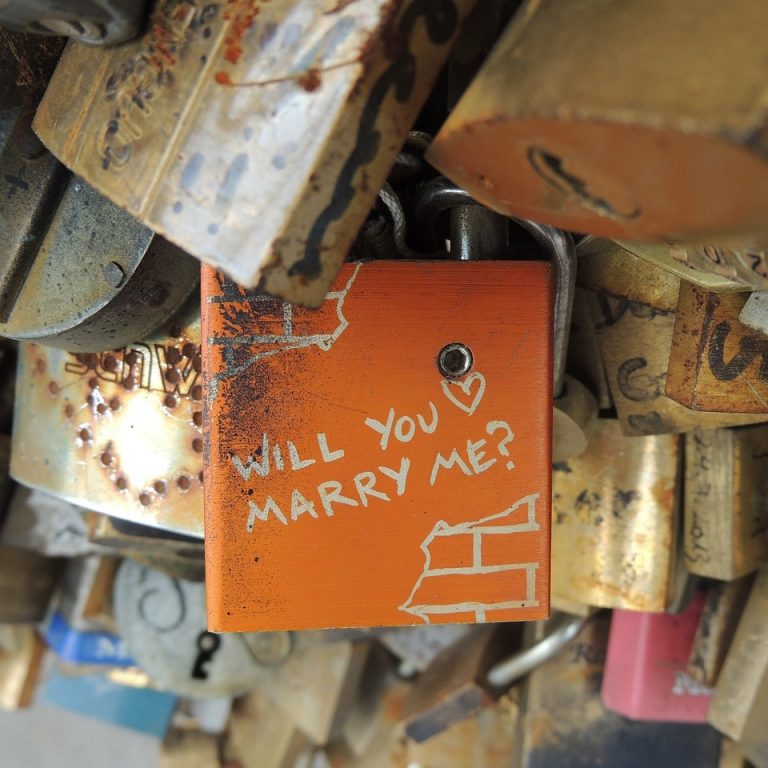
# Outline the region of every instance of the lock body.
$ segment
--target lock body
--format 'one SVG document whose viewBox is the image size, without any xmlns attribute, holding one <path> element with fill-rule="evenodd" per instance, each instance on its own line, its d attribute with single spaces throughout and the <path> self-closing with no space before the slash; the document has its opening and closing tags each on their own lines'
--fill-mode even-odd
<svg viewBox="0 0 768 768">
<path fill-rule="evenodd" d="M 474 4 L 472 0 L 442 0 L 425 4 L 413 1 L 325 4 L 304 0 L 276 3 L 184 3 L 162 0 L 156 3 L 144 37 L 108 51 L 70 46 L 58 67 L 35 119 L 35 129 L 54 154 L 102 193 L 173 242 L 247 286 L 260 286 L 293 302 L 318 307 L 332 283 L 444 61 L 461 22 Z"/>
<path fill-rule="evenodd" d="M 686 436 L 684 523 L 685 557 L 688 570 L 698 575 L 724 580 L 734 579 L 758 569 L 768 558 L 768 507 L 765 502 L 768 491 L 768 464 L 765 453 L 768 428 L 759 425 L 734 429 L 696 430 Z"/>
<path fill-rule="evenodd" d="M 634 240 L 720 242 L 720 238 L 756 237 L 767 231 L 763 213 L 768 197 L 768 164 L 763 150 L 748 139 L 765 129 L 765 87 L 759 75 L 764 48 L 759 31 L 768 21 L 768 8 L 759 0 L 739 4 L 739 11 L 716 2 L 668 4 L 662 0 L 625 5 L 619 14 L 600 0 L 565 7 L 556 0 L 525 3 L 442 128 L 428 154 L 428 160 L 488 207 L 576 231 Z M 727 177 L 727 185 L 713 181 Z"/>
<path fill-rule="evenodd" d="M 202 537 L 202 389 L 199 310 L 196 296 L 181 314 L 150 337 L 121 349 L 100 353 L 76 353 L 25 343 L 20 345 L 12 449 L 11 475 L 19 482 L 76 503 L 85 508 L 170 531 Z"/>
<path fill-rule="evenodd" d="M 623 432 L 628 435 L 641 435 L 686 432 L 694 429 L 733 426 L 764 421 L 766 415 L 758 413 L 721 413 L 688 408 L 667 395 L 668 379 L 681 281 L 672 271 L 657 267 L 612 241 L 588 238 L 579 245 L 579 285 L 586 291 L 594 326 L 612 397 Z"/>
<path fill-rule="evenodd" d="M 567 609 L 574 604 L 648 611 L 664 611 L 673 599 L 675 576 L 677 495 L 680 455 L 679 437 L 669 435 L 628 438 L 623 436 L 617 420 L 599 419 L 587 451 L 582 455 L 554 466 L 553 476 L 552 591 L 553 605 Z"/>
<path fill-rule="evenodd" d="M 210 270 L 204 278 L 205 370 L 207 393 L 206 543 L 209 625 L 215 631 L 524 620 L 547 613 L 552 392 L 552 299 L 548 264 L 541 262 L 380 262 L 347 264 L 319 312 L 293 309 L 263 295 L 241 291 Z M 235 562 L 238 578 L 228 577 Z"/>
</svg>

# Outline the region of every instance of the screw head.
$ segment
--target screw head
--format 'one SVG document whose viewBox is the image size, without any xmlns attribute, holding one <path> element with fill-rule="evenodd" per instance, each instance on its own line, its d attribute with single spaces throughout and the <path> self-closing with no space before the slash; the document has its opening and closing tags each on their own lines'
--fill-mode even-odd
<svg viewBox="0 0 768 768">
<path fill-rule="evenodd" d="M 463 376 L 469 372 L 473 364 L 473 356 L 471 350 L 465 345 L 461 343 L 450 343 L 443 347 L 438 354 L 437 361 L 438 368 L 443 376 L 447 378 L 455 378 Z"/>
</svg>

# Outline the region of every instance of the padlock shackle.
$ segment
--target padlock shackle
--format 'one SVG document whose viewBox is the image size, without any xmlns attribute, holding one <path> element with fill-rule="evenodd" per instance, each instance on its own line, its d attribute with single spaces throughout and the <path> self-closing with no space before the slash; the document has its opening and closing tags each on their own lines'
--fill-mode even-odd
<svg viewBox="0 0 768 768">
<path fill-rule="evenodd" d="M 567 233 L 552 226 L 515 218 L 508 219 L 526 231 L 547 255 L 552 263 L 555 273 L 553 381 L 553 395 L 556 399 L 563 392 L 568 343 L 576 281 L 576 251 L 572 237 Z M 434 229 L 437 217 L 446 210 L 463 206 L 482 206 L 465 191 L 443 176 L 439 176 L 424 185 L 415 208 L 415 220 L 424 221 L 429 229 Z"/>
</svg>

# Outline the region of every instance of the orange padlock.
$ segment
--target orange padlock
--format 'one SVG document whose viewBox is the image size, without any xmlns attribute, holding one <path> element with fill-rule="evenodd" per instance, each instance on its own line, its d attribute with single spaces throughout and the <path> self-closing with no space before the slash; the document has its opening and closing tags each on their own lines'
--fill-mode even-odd
<svg viewBox="0 0 768 768">
<path fill-rule="evenodd" d="M 553 295 L 548 262 L 377 261 L 345 264 L 320 310 L 305 310 L 236 286 L 211 269 L 204 268 L 203 295 L 206 466 L 205 489 L 208 626 L 213 632 L 542 619 L 549 614 Z"/>
</svg>

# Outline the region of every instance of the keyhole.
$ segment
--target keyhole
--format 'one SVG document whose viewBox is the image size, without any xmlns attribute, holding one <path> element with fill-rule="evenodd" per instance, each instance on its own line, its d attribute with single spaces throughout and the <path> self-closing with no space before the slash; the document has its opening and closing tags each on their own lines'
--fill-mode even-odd
<svg viewBox="0 0 768 768">
<path fill-rule="evenodd" d="M 191 676 L 195 679 L 204 680 L 208 679 L 208 674 L 207 665 L 212 659 L 215 653 L 219 649 L 221 642 L 221 638 L 217 635 L 208 631 L 202 631 L 197 639 L 197 646 L 199 651 L 194 664 Z"/>
</svg>

